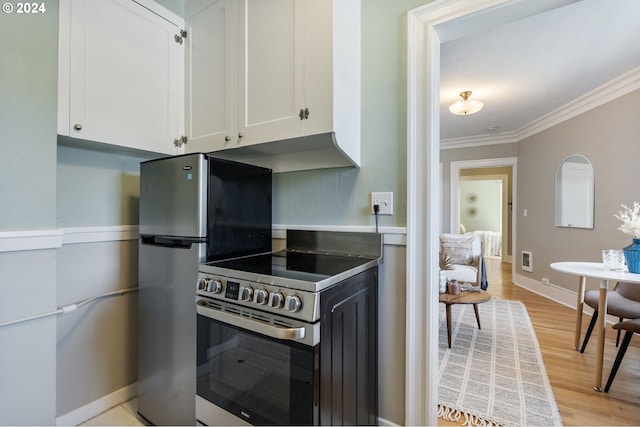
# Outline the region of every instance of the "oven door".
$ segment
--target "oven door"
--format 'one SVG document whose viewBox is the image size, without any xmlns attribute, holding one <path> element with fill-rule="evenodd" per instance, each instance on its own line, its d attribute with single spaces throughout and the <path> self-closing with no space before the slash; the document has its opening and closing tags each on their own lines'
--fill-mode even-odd
<svg viewBox="0 0 640 427">
<path fill-rule="evenodd" d="M 299 323 L 291 327 L 281 323 L 277 325 L 256 320 L 260 313 L 224 303 L 199 300 L 197 304 L 197 394 L 196 417 L 199 422 L 209 425 L 229 425 L 229 420 L 219 415 L 223 410 L 252 425 L 313 425 L 318 423 L 319 389 L 319 347 L 318 343 L 319 325 Z"/>
</svg>

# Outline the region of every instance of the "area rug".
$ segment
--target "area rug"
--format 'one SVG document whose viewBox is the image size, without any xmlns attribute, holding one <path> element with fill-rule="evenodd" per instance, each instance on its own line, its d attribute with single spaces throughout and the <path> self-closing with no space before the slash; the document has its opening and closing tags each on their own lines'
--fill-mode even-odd
<svg viewBox="0 0 640 427">
<path fill-rule="evenodd" d="M 462 422 L 466 425 L 499 426 L 559 426 L 562 422 L 534 331 L 526 309 L 523 302 L 494 299 L 478 305 L 482 329 L 478 330 L 473 305 L 459 304 L 451 306 L 452 324 L 452 348 L 448 349 L 444 304 L 440 304 L 439 333 L 438 416 L 449 421 Z"/>
</svg>

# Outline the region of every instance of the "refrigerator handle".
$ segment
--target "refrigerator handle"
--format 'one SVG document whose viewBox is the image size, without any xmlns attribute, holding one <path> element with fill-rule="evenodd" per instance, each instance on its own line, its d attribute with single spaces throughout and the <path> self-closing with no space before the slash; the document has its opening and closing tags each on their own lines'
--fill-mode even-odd
<svg viewBox="0 0 640 427">
<path fill-rule="evenodd" d="M 149 245 L 180 249 L 191 249 L 192 245 L 204 242 L 206 239 L 201 239 L 179 238 L 162 236 L 146 235 L 141 235 L 141 243 L 144 245 Z"/>
</svg>

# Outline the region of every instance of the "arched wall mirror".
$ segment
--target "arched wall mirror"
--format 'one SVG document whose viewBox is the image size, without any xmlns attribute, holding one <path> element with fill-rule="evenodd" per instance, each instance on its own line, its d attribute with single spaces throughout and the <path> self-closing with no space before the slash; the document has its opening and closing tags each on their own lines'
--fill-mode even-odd
<svg viewBox="0 0 640 427">
<path fill-rule="evenodd" d="M 555 225 L 559 227 L 584 228 L 593 229 L 594 207 L 594 172 L 592 164 L 585 156 L 576 154 L 568 157 L 564 160 L 558 169 L 556 177 L 556 200 Z"/>
</svg>

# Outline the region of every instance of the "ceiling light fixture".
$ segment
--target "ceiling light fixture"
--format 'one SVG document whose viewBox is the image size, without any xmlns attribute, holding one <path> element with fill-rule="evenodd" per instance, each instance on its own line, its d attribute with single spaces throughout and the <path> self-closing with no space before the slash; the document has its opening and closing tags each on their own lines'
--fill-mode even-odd
<svg viewBox="0 0 640 427">
<path fill-rule="evenodd" d="M 483 108 L 483 102 L 478 100 L 470 100 L 468 99 L 472 93 L 471 91 L 466 91 L 459 93 L 462 100 L 455 103 L 449 106 L 450 112 L 456 115 L 466 115 L 473 114 L 479 111 Z"/>
</svg>

